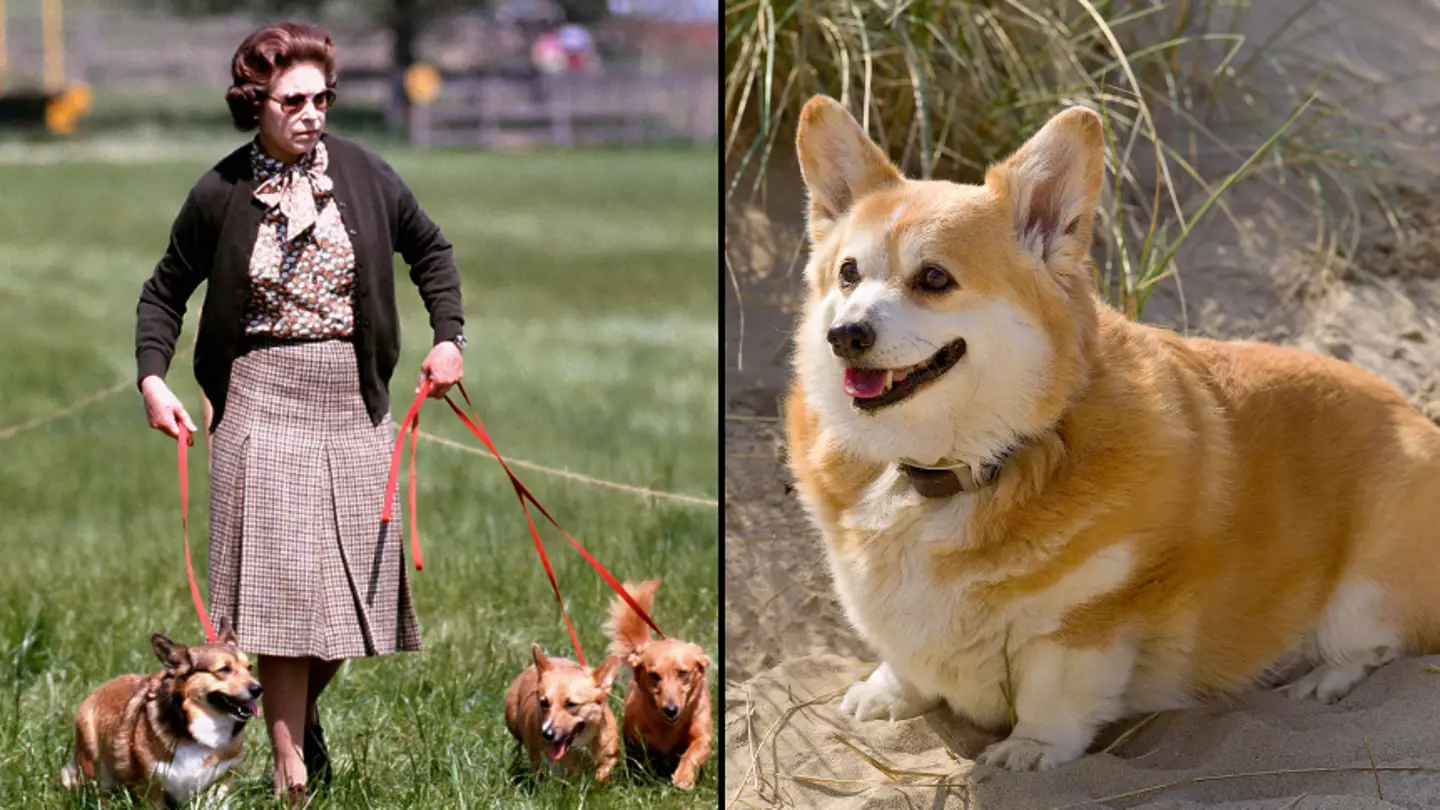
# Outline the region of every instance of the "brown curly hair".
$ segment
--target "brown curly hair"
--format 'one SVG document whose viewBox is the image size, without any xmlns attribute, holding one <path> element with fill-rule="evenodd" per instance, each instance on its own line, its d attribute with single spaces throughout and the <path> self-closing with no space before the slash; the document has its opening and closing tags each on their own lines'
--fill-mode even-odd
<svg viewBox="0 0 1440 810">
<path fill-rule="evenodd" d="M 259 106 L 269 86 L 279 74 L 295 65 L 312 64 L 322 69 L 327 86 L 333 90 L 337 83 L 333 41 L 328 31 L 317 26 L 302 23 L 284 22 L 268 25 L 254 32 L 241 43 L 232 60 L 232 84 L 225 96 L 235 127 L 243 132 L 255 129 L 258 125 Z"/>
</svg>

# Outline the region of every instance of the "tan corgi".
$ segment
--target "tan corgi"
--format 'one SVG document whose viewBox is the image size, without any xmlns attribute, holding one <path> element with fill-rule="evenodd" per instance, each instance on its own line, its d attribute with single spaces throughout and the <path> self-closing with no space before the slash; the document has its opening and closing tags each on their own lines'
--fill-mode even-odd
<svg viewBox="0 0 1440 810">
<path fill-rule="evenodd" d="M 588 765 L 594 767 L 596 784 L 605 784 L 619 759 L 619 730 L 608 700 L 619 666 L 619 657 L 612 655 L 592 670 L 568 659 L 547 657 L 538 644 L 532 644 L 533 665 L 525 669 L 511 684 L 506 695 L 505 722 L 512 735 L 523 745 L 535 770 L 540 772 L 543 755 L 553 773 L 576 774 Z"/>
<path fill-rule="evenodd" d="M 672 785 L 685 791 L 693 788 L 699 771 L 711 753 L 713 733 L 710 717 L 710 692 L 706 674 L 711 660 L 700 645 L 676 639 L 653 640 L 643 619 L 619 595 L 613 599 L 604 632 L 611 639 L 610 650 L 631 668 L 632 678 L 625 698 L 622 725 L 622 736 L 631 743 L 643 743 L 670 772 Z M 660 580 L 655 579 L 636 585 L 626 583 L 625 588 L 646 612 L 650 612 Z"/>
<path fill-rule="evenodd" d="M 245 724 L 257 714 L 262 688 L 251 672 L 251 663 L 238 646 L 229 625 L 222 621 L 216 642 L 188 648 L 159 634 L 152 635 L 152 649 L 164 665 L 164 672 L 148 675 L 128 674 L 109 680 L 82 700 L 75 719 L 76 738 L 73 758 L 60 774 L 66 788 L 78 789 L 87 782 L 96 782 L 106 791 L 122 788 L 158 807 L 181 804 L 212 786 L 242 761 Z M 217 790 L 228 794 L 228 785 L 222 784 Z"/>
<path fill-rule="evenodd" d="M 798 324 L 795 379 L 786 404 L 789 461 L 803 500 L 824 538 L 835 586 L 849 617 L 878 652 L 882 665 L 845 695 L 841 708 L 861 719 L 914 717 L 943 703 L 984 727 L 1011 731 L 979 760 L 1013 770 L 1049 769 L 1083 756 L 1100 726 L 1127 715 L 1178 708 L 1243 689 L 1303 658 L 1312 669 L 1287 687 L 1294 698 L 1341 699 L 1375 668 L 1402 655 L 1440 651 L 1440 432 L 1396 390 L 1353 365 L 1302 351 L 1256 343 L 1192 339 L 1129 321 L 1097 297 L 1090 261 L 1092 221 L 1103 184 L 1104 139 L 1101 118 L 1079 107 L 1059 114 L 977 185 L 905 179 L 838 102 L 818 96 L 803 111 L 796 144 L 809 197 L 808 299 Z"/>
</svg>

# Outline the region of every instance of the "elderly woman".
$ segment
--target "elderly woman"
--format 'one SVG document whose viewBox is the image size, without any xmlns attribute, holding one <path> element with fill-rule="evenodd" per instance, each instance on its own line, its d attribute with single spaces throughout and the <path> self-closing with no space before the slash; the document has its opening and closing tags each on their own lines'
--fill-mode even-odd
<svg viewBox="0 0 1440 810">
<path fill-rule="evenodd" d="M 387 387 L 400 350 L 392 256 L 400 252 L 430 314 L 434 343 L 421 368 L 437 398 L 461 378 L 464 341 L 459 278 L 448 243 L 391 166 L 360 144 L 325 132 L 326 114 L 336 97 L 335 49 L 326 30 L 287 22 L 265 27 L 244 40 L 234 56 L 227 101 L 237 129 L 259 133 L 196 182 L 173 223 L 168 248 L 140 292 L 137 333 L 139 383 L 151 427 L 178 438 L 178 422 L 195 431 L 190 415 L 164 382 L 192 291 L 207 280 L 193 367 L 212 411 L 209 591 L 213 621 L 230 620 L 244 649 L 258 655 L 278 793 L 294 801 L 305 797 L 307 781 L 328 782 L 331 770 L 315 704 L 344 660 L 421 649 L 420 634 L 409 591 L 399 531 L 379 521 L 393 436 Z"/>
</svg>

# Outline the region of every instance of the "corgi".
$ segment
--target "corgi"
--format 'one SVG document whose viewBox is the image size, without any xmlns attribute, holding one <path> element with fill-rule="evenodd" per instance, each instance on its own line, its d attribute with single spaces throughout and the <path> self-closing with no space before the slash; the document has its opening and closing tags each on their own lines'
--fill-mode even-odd
<svg viewBox="0 0 1440 810">
<path fill-rule="evenodd" d="M 622 719 L 622 736 L 628 743 L 641 744 L 659 756 L 666 770 L 671 770 L 671 784 L 682 790 L 692 790 L 699 771 L 711 753 L 713 732 L 710 717 L 710 689 L 705 675 L 711 660 L 700 645 L 673 639 L 653 640 L 643 619 L 619 596 L 614 597 L 604 631 L 611 640 L 609 650 L 631 668 L 632 678 L 625 697 Z M 648 614 L 661 580 L 655 579 L 636 585 L 626 583 L 625 588 Z"/>
<path fill-rule="evenodd" d="M 585 756 L 595 768 L 594 780 L 598 784 L 606 783 L 619 759 L 619 735 L 615 717 L 607 702 L 618 670 L 619 657 L 612 655 L 592 670 L 568 659 L 547 657 L 538 644 L 532 644 L 533 665 L 528 667 L 512 682 L 506 693 L 505 720 L 507 728 L 526 750 L 533 769 L 539 773 L 544 756 L 552 773 L 571 774 L 581 772 Z"/>
<path fill-rule="evenodd" d="M 93 781 L 109 792 L 121 787 L 156 807 L 177 806 L 208 789 L 242 761 L 245 725 L 257 714 L 262 687 L 253 676 L 251 662 L 239 648 L 228 622 L 222 620 L 216 642 L 187 648 L 158 633 L 151 636 L 152 649 L 165 668 L 159 674 L 124 674 L 98 687 L 82 701 L 75 718 L 75 751 L 60 777 L 65 787 L 76 790 Z M 216 789 L 228 795 L 227 783 Z"/>
<path fill-rule="evenodd" d="M 1098 297 L 1089 256 L 1104 172 L 1103 123 L 1097 114 L 1077 107 L 1060 112 L 976 185 L 906 179 L 839 103 L 817 96 L 802 111 L 796 145 L 808 196 L 808 295 L 797 321 L 792 383 L 785 406 L 789 466 L 807 513 L 822 533 L 835 588 L 849 619 L 880 655 L 879 667 L 843 695 L 841 709 L 860 720 L 912 718 L 943 704 L 979 725 L 1009 735 L 980 753 L 979 762 L 1016 771 L 1052 769 L 1084 755 L 1101 726 L 1130 715 L 1187 707 L 1236 693 L 1303 662 L 1309 671 L 1283 687 L 1294 698 L 1341 699 L 1374 669 L 1402 655 L 1440 651 L 1440 432 L 1395 389 L 1352 364 L 1287 347 L 1191 338 L 1128 320 Z"/>
</svg>

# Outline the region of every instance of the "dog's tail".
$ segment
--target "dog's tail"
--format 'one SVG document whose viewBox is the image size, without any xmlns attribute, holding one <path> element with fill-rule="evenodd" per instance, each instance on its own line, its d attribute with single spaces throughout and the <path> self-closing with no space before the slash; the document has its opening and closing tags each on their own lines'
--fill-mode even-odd
<svg viewBox="0 0 1440 810">
<path fill-rule="evenodd" d="M 604 633 L 610 640 L 609 653 L 626 657 L 638 647 L 651 639 L 650 632 L 644 620 L 617 594 L 612 601 L 608 619 L 604 625 Z M 655 593 L 661 583 L 661 579 L 652 579 L 639 584 L 625 583 L 624 588 L 647 613 L 651 610 Z"/>
</svg>

